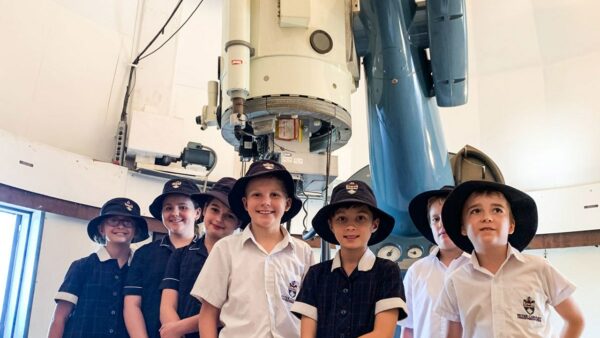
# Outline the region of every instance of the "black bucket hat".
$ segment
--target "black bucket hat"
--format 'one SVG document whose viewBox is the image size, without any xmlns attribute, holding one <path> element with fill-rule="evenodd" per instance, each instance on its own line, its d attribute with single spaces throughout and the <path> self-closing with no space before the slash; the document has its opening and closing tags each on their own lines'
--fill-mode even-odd
<svg viewBox="0 0 600 338">
<path fill-rule="evenodd" d="M 467 181 L 456 187 L 446 200 L 443 207 L 442 216 L 447 234 L 458 247 L 467 253 L 471 253 L 474 248 L 468 237 L 461 233 L 463 207 L 467 199 L 473 192 L 486 191 L 496 191 L 504 195 L 510 206 L 515 223 L 515 228 L 513 234 L 509 235 L 508 242 L 515 248 L 520 251 L 524 250 L 536 234 L 538 222 L 538 216 L 536 203 L 529 195 L 519 190 L 507 185 L 499 183 L 487 181 Z"/>
<path fill-rule="evenodd" d="M 229 177 L 223 177 L 216 182 L 208 192 L 202 193 L 196 193 L 191 195 L 191 199 L 198 203 L 202 209 L 206 203 L 214 198 L 218 200 L 222 203 L 226 205 L 230 209 L 231 209 L 228 197 L 233 187 L 237 180 L 233 178 Z M 240 224 L 246 224 L 249 220 L 240 218 Z M 202 216 L 201 220 L 202 222 L 203 218 Z"/>
<path fill-rule="evenodd" d="M 379 227 L 371 236 L 367 245 L 373 245 L 379 243 L 389 236 L 393 229 L 395 221 L 394 218 L 377 207 L 376 199 L 372 190 L 365 182 L 357 180 L 350 180 L 339 184 L 333 189 L 330 203 L 319 210 L 312 221 L 312 225 L 315 231 L 325 240 L 330 243 L 339 244 L 330 228 L 328 219 L 335 210 L 341 207 L 358 203 L 367 205 L 373 212 L 374 219 L 380 218 Z"/>
<path fill-rule="evenodd" d="M 149 210 L 153 217 L 161 221 L 162 223 L 162 208 L 164 200 L 168 195 L 177 194 L 184 195 L 190 197 L 195 193 L 199 193 L 200 191 L 197 185 L 191 180 L 178 178 L 179 179 L 172 179 L 168 181 L 164 185 L 162 194 L 155 198 L 151 205 L 150 204 Z"/>
<path fill-rule="evenodd" d="M 433 197 L 437 197 L 446 198 L 454 188 L 454 186 L 445 186 L 438 190 L 432 190 L 426 191 L 414 197 L 409 204 L 409 214 L 415 226 L 420 233 L 433 244 L 436 244 L 430 225 L 428 205 L 429 199 Z"/>
<path fill-rule="evenodd" d="M 132 200 L 127 198 L 115 198 L 108 201 L 101 207 L 99 216 L 95 217 L 88 223 L 87 230 L 88 236 L 94 241 L 103 244 L 104 242 L 104 238 L 99 231 L 99 226 L 105 218 L 116 216 L 130 217 L 134 222 L 136 229 L 134 238 L 132 239 L 132 243 L 134 243 L 142 241 L 149 237 L 147 223 L 140 213 L 140 208 L 138 204 Z"/>
<path fill-rule="evenodd" d="M 292 219 L 300 210 L 302 206 L 302 201 L 295 195 L 295 185 L 292 176 L 282 164 L 271 160 L 261 160 L 251 164 L 245 176 L 237 180 L 228 197 L 231 208 L 240 219 L 247 220 L 251 219 L 244 207 L 242 199 L 245 195 L 246 185 L 253 179 L 262 176 L 271 175 L 277 177 L 282 180 L 288 196 L 292 201 L 290 209 L 282 215 L 281 223 L 284 223 Z M 241 225 L 242 229 L 246 227 L 247 222 Z"/>
</svg>

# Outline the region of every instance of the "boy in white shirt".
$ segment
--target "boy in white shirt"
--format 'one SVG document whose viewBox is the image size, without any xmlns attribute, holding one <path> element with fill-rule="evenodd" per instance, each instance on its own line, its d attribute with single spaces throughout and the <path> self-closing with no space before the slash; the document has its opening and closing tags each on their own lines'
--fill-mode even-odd
<svg viewBox="0 0 600 338">
<path fill-rule="evenodd" d="M 583 316 L 571 296 L 576 288 L 543 258 L 520 253 L 533 238 L 537 229 L 537 208 L 533 199 L 524 192 L 503 184 L 484 181 L 468 181 L 458 186 L 447 198 L 442 213 L 448 235 L 458 247 L 472 254 L 470 262 L 453 271 L 447 278 L 437 306 L 439 314 L 450 321 L 447 337 L 487 338 L 492 337 L 549 337 L 551 332 L 549 317 L 552 306 L 564 321 L 562 337 L 579 337 L 583 331 L 584 321 Z"/>
<path fill-rule="evenodd" d="M 428 256 L 412 264 L 403 280 L 408 310 L 408 316 L 403 322 L 403 338 L 414 338 L 446 337 L 448 323 L 435 312 L 435 305 L 443 288 L 444 278 L 447 273 L 466 263 L 470 257 L 453 243 L 446 233 L 442 219 L 442 208 L 447 197 L 454 187 L 450 186 L 445 186 L 440 189 L 427 191 L 420 194 L 413 198 L 409 205 L 409 213 L 414 224 L 423 236 L 437 246 Z"/>
</svg>

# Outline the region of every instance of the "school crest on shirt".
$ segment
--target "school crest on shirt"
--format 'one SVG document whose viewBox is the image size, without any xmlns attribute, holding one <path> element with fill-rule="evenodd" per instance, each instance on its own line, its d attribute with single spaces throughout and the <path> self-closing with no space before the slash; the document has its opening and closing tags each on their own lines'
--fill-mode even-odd
<svg viewBox="0 0 600 338">
<path fill-rule="evenodd" d="M 180 181 L 175 181 L 171 183 L 171 184 L 174 189 L 178 189 L 182 184 L 182 182 Z"/>
<path fill-rule="evenodd" d="M 299 282 L 294 280 L 289 283 L 288 288 L 288 295 L 282 295 L 282 299 L 287 302 L 292 303 L 294 303 L 295 299 L 297 295 L 299 286 Z"/>
<path fill-rule="evenodd" d="M 348 182 L 345 187 L 347 192 L 352 195 L 356 193 L 358 189 L 359 188 L 357 183 L 355 182 Z"/>
<path fill-rule="evenodd" d="M 517 318 L 520 319 L 541 322 L 541 318 L 540 316 L 536 316 L 534 315 L 535 309 L 535 300 L 528 296 L 528 297 L 522 300 L 522 305 L 526 313 L 527 314 L 517 314 Z"/>
<path fill-rule="evenodd" d="M 133 205 L 131 202 L 132 201 L 126 201 L 124 204 L 125 208 L 129 211 L 132 211 L 134 206 Z"/>
</svg>

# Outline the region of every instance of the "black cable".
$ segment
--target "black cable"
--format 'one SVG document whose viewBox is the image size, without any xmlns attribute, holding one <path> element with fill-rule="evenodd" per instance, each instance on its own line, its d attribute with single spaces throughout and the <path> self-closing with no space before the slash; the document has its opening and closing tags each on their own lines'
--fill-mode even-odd
<svg viewBox="0 0 600 338">
<path fill-rule="evenodd" d="M 139 61 L 146 58 L 150 56 L 156 52 L 160 49 L 174 37 L 184 26 L 191 18 L 203 2 L 205 0 L 201 0 L 195 8 L 188 17 L 178 29 L 165 41 L 157 48 L 148 54 L 144 56 L 139 58 Z"/>
</svg>

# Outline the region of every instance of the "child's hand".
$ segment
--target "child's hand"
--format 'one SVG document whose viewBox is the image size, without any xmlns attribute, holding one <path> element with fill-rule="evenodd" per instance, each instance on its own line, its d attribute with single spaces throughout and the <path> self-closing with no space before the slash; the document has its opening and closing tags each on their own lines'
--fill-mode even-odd
<svg viewBox="0 0 600 338">
<path fill-rule="evenodd" d="M 180 332 L 179 321 L 175 321 L 177 322 L 171 322 L 163 324 L 159 330 L 161 338 L 183 338 L 184 334 Z"/>
</svg>

